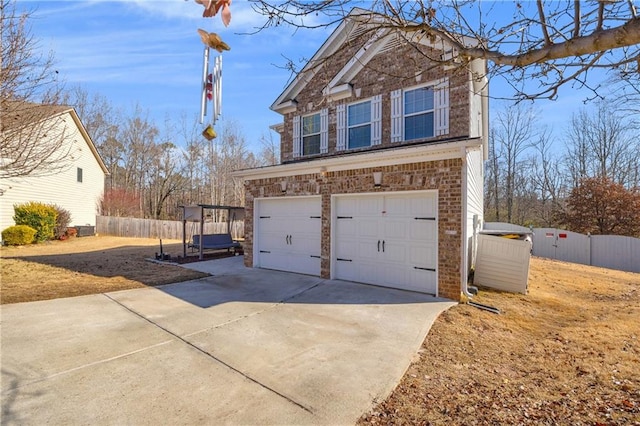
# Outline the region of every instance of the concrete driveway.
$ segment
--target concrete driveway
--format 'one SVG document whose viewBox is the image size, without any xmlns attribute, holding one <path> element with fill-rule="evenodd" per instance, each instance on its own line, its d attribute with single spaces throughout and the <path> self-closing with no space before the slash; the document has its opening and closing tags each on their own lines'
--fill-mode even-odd
<svg viewBox="0 0 640 426">
<path fill-rule="evenodd" d="M 352 424 L 371 406 L 388 395 L 404 373 L 437 315 L 455 303 L 426 295 L 289 273 L 244 268 L 240 256 L 189 265 L 215 275 L 185 283 L 57 300 L 1 306 L 2 424 Z"/>
</svg>

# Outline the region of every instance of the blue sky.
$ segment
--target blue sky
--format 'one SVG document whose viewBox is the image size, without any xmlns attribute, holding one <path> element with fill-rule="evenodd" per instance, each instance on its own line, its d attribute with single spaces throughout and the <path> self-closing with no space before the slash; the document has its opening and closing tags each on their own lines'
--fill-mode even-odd
<svg viewBox="0 0 640 426">
<path fill-rule="evenodd" d="M 201 18 L 203 7 L 191 0 L 47 1 L 18 0 L 17 7 L 34 11 L 31 23 L 33 36 L 38 39 L 42 50 L 55 52 L 57 68 L 68 86 L 80 85 L 91 93 L 100 93 L 116 106 L 131 112 L 137 102 L 161 128 L 166 116 L 177 122 L 182 114 L 195 118 L 199 113 L 203 45 L 196 30 L 200 28 L 218 33 L 232 50 L 223 54 L 223 120 L 230 120 L 238 124 L 251 149 L 260 150 L 259 138 L 269 133 L 269 125 L 281 122 L 281 116 L 268 108 L 285 87 L 290 78 L 290 72 L 279 67 L 286 63 L 286 57 L 296 60 L 311 57 L 330 33 L 329 29 L 297 30 L 290 28 L 269 29 L 254 35 L 245 34 L 260 26 L 264 18 L 254 12 L 246 1 L 235 0 L 231 6 L 232 20 L 228 28 L 224 27 L 219 17 Z M 542 123 L 560 130 L 561 126 L 570 119 L 571 113 L 581 107 L 584 95 L 568 89 L 561 93 L 560 100 L 536 102 L 543 114 Z M 503 91 L 500 85 L 491 83 L 492 96 Z"/>
</svg>

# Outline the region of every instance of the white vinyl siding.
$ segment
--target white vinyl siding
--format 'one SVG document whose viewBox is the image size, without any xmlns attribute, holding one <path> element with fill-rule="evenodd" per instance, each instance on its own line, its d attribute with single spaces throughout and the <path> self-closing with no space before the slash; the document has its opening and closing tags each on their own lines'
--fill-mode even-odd
<svg viewBox="0 0 640 426">
<path fill-rule="evenodd" d="M 0 230 L 13 225 L 14 205 L 32 201 L 58 205 L 71 213 L 71 225 L 88 225 L 95 226 L 98 205 L 104 189 L 105 174 L 89 146 L 86 140 L 80 132 L 69 112 L 62 116 L 65 120 L 59 120 L 60 126 L 64 126 L 65 144 L 61 151 L 69 149 L 72 154 L 65 157 L 68 162 L 68 166 L 55 175 L 38 177 L 20 177 L 4 179 L 0 184 L 0 189 L 6 190 L 0 198 Z M 82 183 L 78 182 L 78 169 L 82 169 Z M 55 130 L 51 134 L 62 134 L 63 130 Z"/>
</svg>

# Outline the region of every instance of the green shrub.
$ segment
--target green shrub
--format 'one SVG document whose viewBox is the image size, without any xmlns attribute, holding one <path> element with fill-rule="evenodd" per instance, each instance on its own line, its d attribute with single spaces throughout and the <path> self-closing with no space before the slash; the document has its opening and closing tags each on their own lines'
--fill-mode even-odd
<svg viewBox="0 0 640 426">
<path fill-rule="evenodd" d="M 56 226 L 56 222 L 57 212 L 54 206 L 36 202 L 29 202 L 27 203 L 14 205 L 14 212 L 15 214 L 13 218 L 16 225 L 26 225 L 36 230 L 35 240 L 39 242 L 50 240 L 54 238 L 54 230 Z"/>
<path fill-rule="evenodd" d="M 57 205 L 53 205 L 57 212 L 55 229 L 54 230 L 55 238 L 60 239 L 68 234 L 66 232 L 70 222 L 71 222 L 71 213 L 67 210 Z"/>
<path fill-rule="evenodd" d="M 24 245 L 33 243 L 35 239 L 36 230 L 26 225 L 16 225 L 5 229 L 1 233 L 3 241 L 5 245 Z"/>
</svg>

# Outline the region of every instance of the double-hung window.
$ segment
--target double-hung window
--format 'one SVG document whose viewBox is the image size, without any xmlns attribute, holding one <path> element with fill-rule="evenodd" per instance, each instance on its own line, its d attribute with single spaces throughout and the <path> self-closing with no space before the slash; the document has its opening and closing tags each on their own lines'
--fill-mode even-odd
<svg viewBox="0 0 640 426">
<path fill-rule="evenodd" d="M 434 137 L 434 92 L 432 87 L 422 87 L 411 90 L 404 91 L 404 132 L 405 140 L 410 140 Z"/>
<path fill-rule="evenodd" d="M 371 100 L 350 105 L 347 108 L 348 145 L 349 149 L 371 146 Z"/>
<path fill-rule="evenodd" d="M 320 154 L 320 149 L 321 130 L 320 121 L 320 113 L 304 116 L 302 118 L 302 155 Z"/>
<path fill-rule="evenodd" d="M 390 93 L 391 113 L 391 142 L 396 142 L 426 139 L 449 134 L 449 79 L 445 78 L 412 88 L 395 90 Z"/>
</svg>

